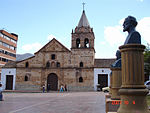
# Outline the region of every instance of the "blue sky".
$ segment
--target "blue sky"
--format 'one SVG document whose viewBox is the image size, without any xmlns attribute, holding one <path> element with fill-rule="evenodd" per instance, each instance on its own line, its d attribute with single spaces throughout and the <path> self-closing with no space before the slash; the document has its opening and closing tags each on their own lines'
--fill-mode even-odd
<svg viewBox="0 0 150 113">
<path fill-rule="evenodd" d="M 17 54 L 28 53 L 34 53 L 47 43 L 54 37 L 69 49 L 71 48 L 71 31 L 77 26 L 82 13 L 83 8 L 82 3 L 85 2 L 85 12 L 91 27 L 94 29 L 95 37 L 95 42 L 96 58 L 114 58 L 116 51 L 120 45 L 124 43 L 127 33 L 122 32 L 122 23 L 125 17 L 129 15 L 136 17 L 138 22 L 137 30 L 141 33 L 142 39 L 142 44 L 147 45 L 145 44 L 150 43 L 150 0 L 0 0 L 1 7 L 0 8 L 1 13 L 0 24 L 0 29 L 5 29 L 9 32 L 13 32 L 19 35 L 19 39 L 17 45 Z"/>
</svg>

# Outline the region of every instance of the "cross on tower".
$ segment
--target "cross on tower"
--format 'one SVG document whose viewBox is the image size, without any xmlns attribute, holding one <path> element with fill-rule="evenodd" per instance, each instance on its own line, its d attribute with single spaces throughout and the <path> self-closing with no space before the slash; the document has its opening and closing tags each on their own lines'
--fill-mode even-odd
<svg viewBox="0 0 150 113">
<path fill-rule="evenodd" d="M 84 11 L 84 7 L 85 3 L 83 1 L 82 5 L 83 3 L 83 9 Z"/>
</svg>

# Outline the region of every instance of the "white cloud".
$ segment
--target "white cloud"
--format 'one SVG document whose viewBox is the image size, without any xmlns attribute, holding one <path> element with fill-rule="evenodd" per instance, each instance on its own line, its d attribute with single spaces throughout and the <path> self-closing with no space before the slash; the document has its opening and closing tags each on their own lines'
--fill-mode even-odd
<svg viewBox="0 0 150 113">
<path fill-rule="evenodd" d="M 125 34 L 122 33 L 122 26 L 120 25 L 116 25 L 118 26 L 111 26 L 105 27 L 104 32 L 104 37 L 107 42 L 112 46 L 123 44 L 123 43 L 125 39 Z"/>
<path fill-rule="evenodd" d="M 39 50 L 42 46 L 43 45 L 37 42 L 36 43 L 28 44 L 26 44 L 22 46 L 22 50 L 26 53 L 33 53 Z"/>
<path fill-rule="evenodd" d="M 26 44 L 22 46 L 22 52 L 25 53 L 35 53 L 36 52 L 44 46 L 42 44 L 38 42 L 35 42 L 31 44 Z M 53 38 L 57 38 L 55 36 L 51 34 L 52 35 L 48 35 L 47 40 L 49 41 L 53 39 Z"/>
<path fill-rule="evenodd" d="M 145 17 L 141 19 L 138 23 L 137 27 L 137 31 L 139 31 L 141 35 L 142 38 L 149 43 L 150 43 L 150 17 Z"/>
<path fill-rule="evenodd" d="M 53 38 L 57 39 L 56 38 L 54 35 L 50 34 L 47 38 L 48 41 L 52 40 Z"/>
</svg>

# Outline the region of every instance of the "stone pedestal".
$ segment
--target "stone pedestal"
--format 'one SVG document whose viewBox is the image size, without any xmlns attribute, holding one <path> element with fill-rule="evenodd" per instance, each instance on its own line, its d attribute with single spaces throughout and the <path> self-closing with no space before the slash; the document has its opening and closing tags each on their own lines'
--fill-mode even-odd
<svg viewBox="0 0 150 113">
<path fill-rule="evenodd" d="M 120 105 L 120 100 L 112 100 L 109 98 L 105 97 L 107 99 L 105 101 L 106 105 L 105 103 L 106 107 L 105 105 L 106 111 L 106 113 L 117 113 L 117 111 Z"/>
<path fill-rule="evenodd" d="M 121 52 L 122 62 L 122 85 L 120 90 L 119 91 L 119 92 L 121 96 L 121 104 L 117 112 L 118 113 L 150 113 L 148 109 L 147 103 L 146 100 L 146 95 L 148 94 L 148 90 L 145 88 L 144 81 L 144 59 L 143 52 L 145 48 L 145 46 L 140 44 L 127 44 L 125 45 L 119 47 L 119 48 Z"/>
<path fill-rule="evenodd" d="M 112 86 L 111 95 L 111 99 L 116 100 L 120 99 L 120 95 L 119 92 L 118 92 L 121 87 L 122 80 L 121 75 L 121 68 L 112 67 L 111 69 L 112 71 Z"/>
</svg>

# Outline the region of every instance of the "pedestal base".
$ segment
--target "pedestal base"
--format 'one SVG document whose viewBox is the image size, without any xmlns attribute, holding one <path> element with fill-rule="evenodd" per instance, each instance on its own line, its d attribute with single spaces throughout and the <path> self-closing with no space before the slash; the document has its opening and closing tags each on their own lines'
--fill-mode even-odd
<svg viewBox="0 0 150 113">
<path fill-rule="evenodd" d="M 119 108 L 117 112 L 118 113 L 150 113 L 150 112 L 147 105 L 146 96 L 148 92 L 148 90 L 146 89 L 121 89 L 119 90 L 121 97 L 121 103 Z"/>
<path fill-rule="evenodd" d="M 114 100 L 120 100 L 120 96 L 119 91 L 120 88 L 112 88 L 111 93 L 112 91 L 111 99 Z"/>
<path fill-rule="evenodd" d="M 120 105 L 120 100 L 110 100 L 112 99 L 108 96 L 105 96 L 106 101 L 105 99 L 106 106 L 105 109 L 106 107 L 106 113 L 117 113 L 117 111 Z"/>
</svg>

